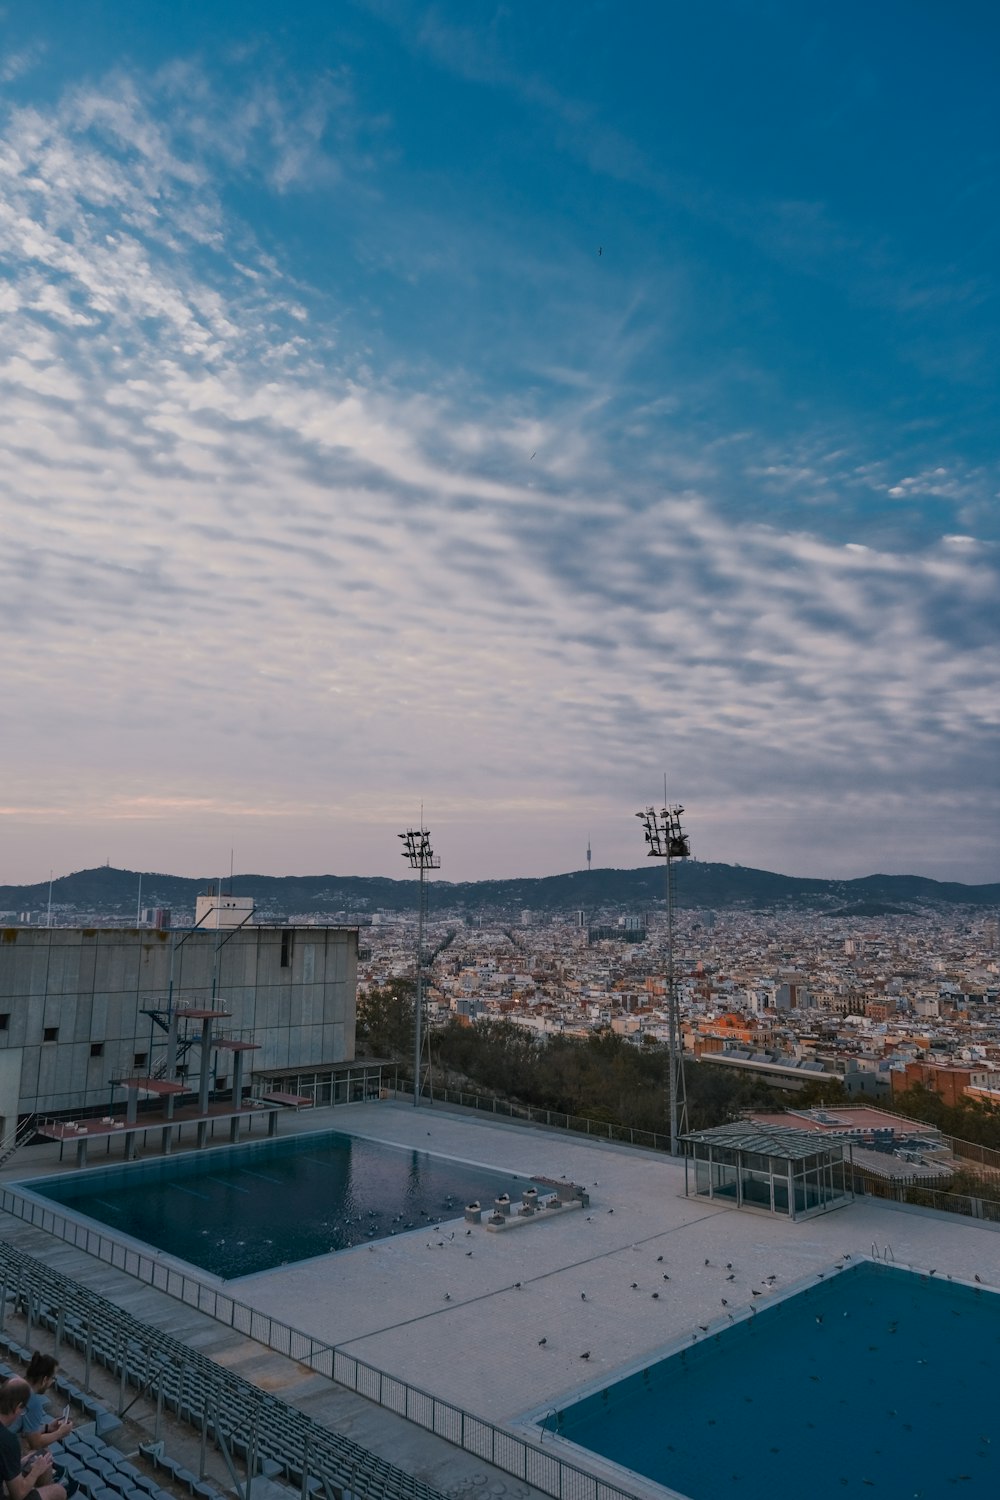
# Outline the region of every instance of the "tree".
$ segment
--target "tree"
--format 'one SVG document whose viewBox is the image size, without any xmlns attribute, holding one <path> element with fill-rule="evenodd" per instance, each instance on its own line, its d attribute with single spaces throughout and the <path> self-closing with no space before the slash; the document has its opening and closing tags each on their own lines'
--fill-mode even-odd
<svg viewBox="0 0 1000 1500">
<path fill-rule="evenodd" d="M 415 1017 L 414 984 L 412 980 L 397 977 L 384 985 L 374 987 L 358 997 L 357 1018 L 357 1047 L 365 1055 L 384 1058 L 397 1062 L 409 1060 L 414 1043 L 414 1021 Z"/>
</svg>

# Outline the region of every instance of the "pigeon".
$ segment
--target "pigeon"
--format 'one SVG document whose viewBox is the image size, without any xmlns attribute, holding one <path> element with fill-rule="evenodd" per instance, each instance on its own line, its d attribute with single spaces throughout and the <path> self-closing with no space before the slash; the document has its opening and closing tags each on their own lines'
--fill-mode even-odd
<svg viewBox="0 0 1000 1500">
<path fill-rule="evenodd" d="M 586 1293 L 581 1291 L 580 1296 L 581 1300 L 585 1301 L 587 1300 Z"/>
<path fill-rule="evenodd" d="M 579 1357 L 583 1360 L 589 1360 L 591 1351 L 583 1351 Z"/>
<path fill-rule="evenodd" d="M 657 1255 L 657 1263 L 662 1263 L 663 1259 L 663 1255 L 659 1255 L 658 1257 Z"/>
<path fill-rule="evenodd" d="M 542 1347 L 546 1346 L 547 1342 L 547 1338 L 543 1336 L 538 1342 L 538 1347 Z"/>
</svg>

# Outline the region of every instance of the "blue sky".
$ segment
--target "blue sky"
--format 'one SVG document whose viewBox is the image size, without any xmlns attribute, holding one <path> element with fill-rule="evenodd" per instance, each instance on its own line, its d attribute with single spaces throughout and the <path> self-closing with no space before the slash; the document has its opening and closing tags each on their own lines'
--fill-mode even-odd
<svg viewBox="0 0 1000 1500">
<path fill-rule="evenodd" d="M 103 862 L 192 874 L 236 867 L 267 872 L 402 873 L 394 833 L 425 815 L 448 878 L 461 879 L 579 869 L 590 836 L 596 865 L 639 864 L 638 807 L 663 796 L 683 803 L 697 856 L 817 876 L 904 870 L 971 882 L 997 879 L 998 663 L 998 22 L 991 6 L 600 3 L 294 4 L 34 0 L 0 7 L 0 622 L 5 650 L 5 729 L 0 746 L 3 880 L 27 880 Z"/>
</svg>

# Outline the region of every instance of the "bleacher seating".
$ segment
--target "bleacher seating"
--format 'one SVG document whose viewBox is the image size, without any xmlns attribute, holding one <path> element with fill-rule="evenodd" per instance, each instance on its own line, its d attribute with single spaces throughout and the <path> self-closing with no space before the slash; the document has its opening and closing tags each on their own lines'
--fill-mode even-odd
<svg viewBox="0 0 1000 1500">
<path fill-rule="evenodd" d="M 182 1420 L 205 1432 L 222 1454 L 236 1487 L 243 1485 L 234 1461 L 238 1459 L 246 1473 L 282 1480 L 300 1490 L 305 1500 L 445 1500 L 439 1492 L 341 1434 L 320 1425 L 295 1408 L 158 1329 L 140 1322 L 115 1304 L 9 1244 L 0 1244 L 0 1270 L 7 1298 L 54 1334 L 56 1345 L 68 1343 L 99 1364 Z M 81 1483 L 91 1500 L 172 1500 L 163 1490 L 153 1491 L 117 1467 L 110 1448 L 96 1430 L 103 1421 L 121 1425 L 90 1393 L 61 1376 L 58 1389 L 96 1421 L 95 1432 L 71 1452 L 86 1467 L 87 1483 Z M 171 1482 L 201 1500 L 222 1500 L 215 1488 L 182 1466 L 174 1466 L 157 1442 L 141 1446 L 142 1455 L 171 1475 Z M 125 1489 L 86 1456 L 86 1448 L 113 1466 Z M 26 1363 L 31 1351 L 0 1336 L 0 1346 Z"/>
</svg>

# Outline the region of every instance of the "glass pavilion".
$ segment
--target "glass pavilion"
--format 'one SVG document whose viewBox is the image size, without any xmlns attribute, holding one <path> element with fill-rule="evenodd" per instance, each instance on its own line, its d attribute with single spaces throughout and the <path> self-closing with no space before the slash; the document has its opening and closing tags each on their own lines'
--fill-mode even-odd
<svg viewBox="0 0 1000 1500">
<path fill-rule="evenodd" d="M 745 1121 L 688 1133 L 680 1137 L 685 1147 L 685 1195 L 701 1196 L 796 1219 L 806 1218 L 846 1204 L 854 1199 L 852 1149 L 849 1142 L 798 1129 L 779 1127 L 760 1127 Z"/>
</svg>

